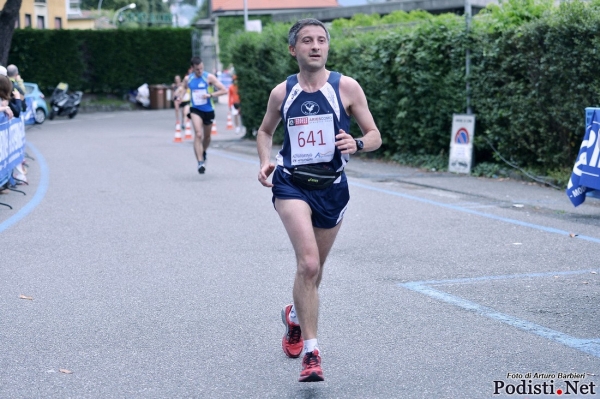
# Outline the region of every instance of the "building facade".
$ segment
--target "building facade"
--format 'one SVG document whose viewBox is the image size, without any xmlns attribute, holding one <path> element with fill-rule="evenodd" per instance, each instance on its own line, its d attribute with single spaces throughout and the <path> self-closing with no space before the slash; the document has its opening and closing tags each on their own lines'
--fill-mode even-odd
<svg viewBox="0 0 600 399">
<path fill-rule="evenodd" d="M 15 28 L 50 29 L 68 29 L 70 15 L 80 15 L 81 11 L 79 7 L 81 0 L 22 0 L 22 2 L 17 23 Z M 6 0 L 0 0 L 0 10 L 4 7 Z"/>
</svg>

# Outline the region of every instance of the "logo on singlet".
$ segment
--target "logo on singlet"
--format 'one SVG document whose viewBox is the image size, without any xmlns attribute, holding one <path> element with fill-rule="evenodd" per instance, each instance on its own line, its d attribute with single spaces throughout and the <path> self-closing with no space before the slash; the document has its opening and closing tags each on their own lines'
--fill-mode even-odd
<svg viewBox="0 0 600 399">
<path fill-rule="evenodd" d="M 301 106 L 301 112 L 306 115 L 314 115 L 318 114 L 320 109 L 319 105 L 315 102 L 311 101 L 305 101 Z"/>
<path fill-rule="evenodd" d="M 308 123 L 309 118 L 305 117 L 298 117 L 296 118 L 290 118 L 288 121 L 288 126 L 294 126 L 307 125 Z"/>
</svg>

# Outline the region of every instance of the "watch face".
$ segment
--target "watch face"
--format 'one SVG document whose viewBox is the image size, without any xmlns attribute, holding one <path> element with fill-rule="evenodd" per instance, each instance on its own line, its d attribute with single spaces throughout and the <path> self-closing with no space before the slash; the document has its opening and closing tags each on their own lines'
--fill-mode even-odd
<svg viewBox="0 0 600 399">
<path fill-rule="evenodd" d="M 363 142 L 361 141 L 363 140 L 356 140 L 357 148 L 357 150 L 362 150 L 364 146 Z"/>
</svg>

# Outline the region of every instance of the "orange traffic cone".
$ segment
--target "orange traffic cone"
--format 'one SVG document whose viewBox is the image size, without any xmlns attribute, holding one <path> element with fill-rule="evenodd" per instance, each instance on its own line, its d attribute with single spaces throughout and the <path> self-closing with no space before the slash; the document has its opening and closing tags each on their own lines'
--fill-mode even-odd
<svg viewBox="0 0 600 399">
<path fill-rule="evenodd" d="M 211 131 L 211 135 L 216 135 L 218 134 L 217 130 L 216 121 L 213 121 L 213 123 Z"/>
<path fill-rule="evenodd" d="M 234 128 L 231 115 L 229 112 L 227 115 L 227 125 L 226 129 L 229 130 L 233 130 Z"/>
<path fill-rule="evenodd" d="M 188 120 L 185 125 L 185 134 L 184 138 L 185 140 L 189 140 L 193 139 L 193 137 L 191 131 L 191 124 Z"/>
<path fill-rule="evenodd" d="M 181 129 L 181 127 L 179 123 L 177 123 L 176 126 L 175 134 L 174 138 L 174 142 L 182 142 Z"/>
</svg>

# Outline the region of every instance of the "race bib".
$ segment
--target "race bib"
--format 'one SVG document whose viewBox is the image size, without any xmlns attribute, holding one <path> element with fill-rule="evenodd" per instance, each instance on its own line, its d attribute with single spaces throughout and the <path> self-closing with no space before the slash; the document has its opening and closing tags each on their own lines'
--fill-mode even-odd
<svg viewBox="0 0 600 399">
<path fill-rule="evenodd" d="M 194 89 L 192 92 L 192 97 L 194 105 L 203 105 L 207 103 L 207 99 L 203 96 L 207 94 L 207 89 Z"/>
<path fill-rule="evenodd" d="M 291 159 L 292 165 L 300 165 L 325 162 L 330 162 L 333 158 L 335 147 L 335 135 L 333 119 L 333 114 L 325 114 L 321 115 L 313 115 L 287 119 L 287 125 L 291 146 Z"/>
</svg>

